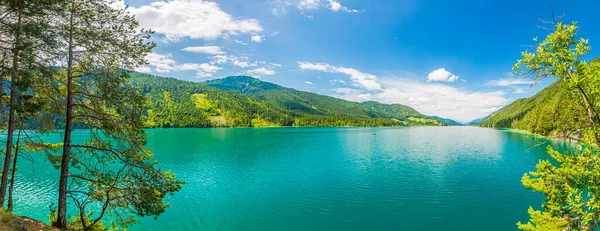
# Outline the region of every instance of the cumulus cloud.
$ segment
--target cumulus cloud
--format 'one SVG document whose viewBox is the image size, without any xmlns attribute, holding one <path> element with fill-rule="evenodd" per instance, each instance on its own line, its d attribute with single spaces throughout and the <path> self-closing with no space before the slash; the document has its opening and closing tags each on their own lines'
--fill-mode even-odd
<svg viewBox="0 0 600 231">
<path fill-rule="evenodd" d="M 315 83 L 308 81 L 303 82 L 306 84 L 312 85 Z"/>
<path fill-rule="evenodd" d="M 275 71 L 262 67 L 263 68 L 258 68 L 250 70 L 247 71 L 248 74 L 254 76 L 258 77 L 269 76 L 275 75 L 276 73 Z"/>
<path fill-rule="evenodd" d="M 299 0 L 297 4 L 295 5 L 300 9 L 318 9 L 320 6 L 320 0 Z"/>
<path fill-rule="evenodd" d="M 222 69 L 222 68 L 217 66 L 206 63 L 196 64 L 198 63 L 186 63 L 179 65 L 175 66 L 175 70 L 179 71 L 181 70 L 186 71 L 196 71 L 196 77 L 202 78 L 207 77 L 211 77 L 218 71 Z"/>
<path fill-rule="evenodd" d="M 275 7 L 272 12 L 277 15 L 278 14 L 287 12 L 287 8 L 294 7 L 300 10 L 305 17 L 312 18 L 312 16 L 304 13 L 304 11 L 312 11 L 322 9 L 328 9 L 334 12 L 344 12 L 355 13 L 360 12 L 355 9 L 351 9 L 347 7 L 342 5 L 341 2 L 334 0 L 273 0 L 272 3 L 274 3 Z"/>
<path fill-rule="evenodd" d="M 168 73 L 174 70 L 174 66 L 176 63 L 172 58 L 172 54 L 161 55 L 163 54 L 152 53 L 150 53 L 146 55 L 146 60 L 148 64 L 146 67 L 142 67 L 145 71 L 146 72 L 150 72 L 153 70 L 160 73 Z"/>
<path fill-rule="evenodd" d="M 259 65 L 263 65 L 267 63 L 264 61 L 258 61 L 250 62 L 248 56 L 223 55 L 215 55 L 217 56 L 213 56 L 209 59 L 211 59 L 210 63 L 213 64 L 224 64 L 229 63 L 235 66 L 243 68 L 256 67 Z"/>
<path fill-rule="evenodd" d="M 498 107 L 493 107 L 487 108 L 482 110 L 482 112 L 486 114 L 490 114 L 499 110 L 503 107 L 500 106 Z"/>
<path fill-rule="evenodd" d="M 308 70 L 332 73 L 340 73 L 348 75 L 353 84 L 357 88 L 337 88 L 333 89 L 332 96 L 347 100 L 360 102 L 372 100 L 378 101 L 384 103 L 396 103 L 410 106 L 422 113 L 429 115 L 434 115 L 452 119 L 462 122 L 468 122 L 474 119 L 488 115 L 490 110 L 501 107 L 510 101 L 502 95 L 505 93 L 501 91 L 472 91 L 461 89 L 443 84 L 418 81 L 399 78 L 379 78 L 374 75 L 361 72 L 355 69 L 343 67 L 339 67 L 324 63 L 298 62 L 299 68 L 303 70 Z M 441 69 L 436 75 L 442 75 L 446 78 L 433 77 L 433 79 L 447 81 L 460 79 L 458 76 L 452 78 L 453 74 Z M 346 82 L 338 79 L 334 79 L 329 81 L 333 84 Z"/>
<path fill-rule="evenodd" d="M 440 69 L 435 70 L 428 74 L 427 78 L 427 82 L 441 81 L 448 82 L 452 82 L 458 80 L 460 77 L 451 73 L 444 68 L 440 68 Z"/>
<path fill-rule="evenodd" d="M 197 77 L 203 78 L 204 77 L 211 77 L 218 71 L 222 69 L 221 67 L 215 66 L 207 63 L 203 63 L 196 66 L 197 69 L 195 70 L 197 71 L 196 76 Z"/>
<path fill-rule="evenodd" d="M 331 96 L 338 98 L 339 98 L 350 101 L 361 102 L 372 100 L 373 96 L 372 94 L 361 90 L 349 88 L 335 88 L 337 89 L 333 89 L 335 93 Z"/>
<path fill-rule="evenodd" d="M 226 53 L 221 50 L 221 47 L 217 46 L 197 46 L 193 47 L 188 47 L 181 49 L 184 51 L 195 53 L 200 53 L 214 55 L 224 54 Z"/>
<path fill-rule="evenodd" d="M 381 85 L 377 81 L 377 77 L 373 75 L 361 72 L 355 69 L 350 68 L 333 66 L 329 64 L 323 63 L 298 62 L 299 68 L 303 70 L 307 70 L 327 72 L 332 73 L 339 73 L 344 74 L 349 76 L 351 81 L 356 85 L 364 88 L 368 90 L 381 90 Z"/>
<path fill-rule="evenodd" d="M 343 84 L 347 83 L 343 80 L 339 79 L 335 79 L 328 81 L 333 84 L 339 83 Z"/>
<path fill-rule="evenodd" d="M 258 35 L 254 35 L 252 36 L 251 37 L 251 41 L 257 43 L 262 43 L 260 42 L 264 41 L 264 36 Z"/>
<path fill-rule="evenodd" d="M 137 67 L 134 69 L 136 72 L 147 73 L 151 73 L 152 71 L 152 69 L 148 66 L 139 66 L 141 67 Z"/>
<path fill-rule="evenodd" d="M 128 11 L 135 16 L 142 28 L 148 28 L 153 30 L 157 33 L 165 35 L 168 40 L 177 41 L 184 38 L 199 39 L 208 39 L 210 40 L 237 34 L 254 34 L 264 31 L 258 20 L 254 19 L 241 19 L 235 18 L 221 9 L 217 3 L 203 0 L 171 0 L 169 1 L 157 1 L 137 8 L 129 6 Z"/>
<path fill-rule="evenodd" d="M 331 10 L 336 12 L 342 9 L 342 7 L 341 3 L 333 0 L 329 0 L 330 8 Z"/>
<path fill-rule="evenodd" d="M 241 40 L 235 40 L 236 43 L 240 45 L 245 46 L 249 44 Z"/>
<path fill-rule="evenodd" d="M 493 80 L 489 82 L 488 81 L 488 85 L 495 86 L 503 86 L 522 85 L 531 85 L 535 83 L 534 81 L 522 79 L 514 78 L 505 78 L 507 79 L 503 79 Z"/>
<path fill-rule="evenodd" d="M 168 73 L 174 71 L 196 71 L 196 77 L 209 77 L 213 76 L 216 72 L 222 69 L 221 67 L 212 64 L 206 63 L 196 64 L 198 63 L 189 63 L 177 64 L 175 60 L 173 60 L 171 54 L 166 54 L 166 55 L 154 53 L 150 53 L 145 56 L 149 65 L 137 68 L 136 67 L 136 71 L 147 73 L 151 73 L 153 71 L 161 73 Z"/>
<path fill-rule="evenodd" d="M 503 96 L 505 92 L 499 91 L 473 91 L 463 90 L 443 84 L 428 84 L 402 79 L 387 79 L 381 81 L 384 90 L 375 97 L 378 101 L 385 103 L 398 103 L 410 106 L 425 114 L 439 116 L 454 119 L 461 122 L 467 122 L 490 114 L 484 110 L 486 109 L 502 106 L 510 100 Z"/>
</svg>

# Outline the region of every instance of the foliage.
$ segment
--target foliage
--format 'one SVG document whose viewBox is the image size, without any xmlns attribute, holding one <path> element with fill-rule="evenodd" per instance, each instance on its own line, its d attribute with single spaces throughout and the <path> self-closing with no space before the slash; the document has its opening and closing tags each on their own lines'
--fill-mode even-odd
<svg viewBox="0 0 600 231">
<path fill-rule="evenodd" d="M 579 147 L 571 152 L 559 153 L 548 146 L 548 153 L 555 162 L 545 160 L 536 165 L 536 171 L 525 174 L 522 179 L 523 185 L 527 188 L 544 194 L 546 198 L 543 203 L 541 210 L 529 209 L 530 219 L 527 223 L 517 223 L 518 227 L 523 230 L 596 230 L 600 228 L 600 190 L 598 186 L 600 182 L 600 157 L 596 154 L 599 150 L 599 128 L 600 122 L 597 111 L 600 107 L 600 64 L 596 62 L 587 62 L 582 58 L 592 49 L 588 45 L 588 41 L 582 38 L 576 39 L 576 32 L 578 28 L 575 23 L 571 24 L 555 23 L 555 31 L 550 34 L 543 40 L 533 39 L 538 43 L 533 52 L 528 51 L 522 52 L 522 59 L 517 62 L 513 69 L 515 73 L 532 77 L 537 81 L 550 76 L 557 78 L 558 82 L 553 87 L 557 89 L 550 92 L 559 95 L 537 103 L 552 104 L 546 107 L 532 107 L 531 114 L 547 115 L 548 111 L 533 111 L 549 108 L 558 113 L 552 114 L 559 118 L 538 117 L 538 120 L 550 121 L 555 120 L 565 123 L 561 126 L 536 128 L 543 130 L 554 130 L 556 134 L 579 141 Z"/>
</svg>

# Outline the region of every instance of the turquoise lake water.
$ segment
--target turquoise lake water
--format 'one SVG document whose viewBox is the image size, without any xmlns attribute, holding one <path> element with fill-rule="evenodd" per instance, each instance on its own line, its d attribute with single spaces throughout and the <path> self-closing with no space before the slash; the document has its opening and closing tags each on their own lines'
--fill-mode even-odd
<svg viewBox="0 0 600 231">
<path fill-rule="evenodd" d="M 523 173 L 532 170 L 539 159 L 546 159 L 545 146 L 531 147 L 545 140 L 533 136 L 509 131 L 471 127 L 410 127 L 406 128 L 318 128 L 160 129 L 148 130 L 148 146 L 152 148 L 163 169 L 171 169 L 179 178 L 188 182 L 181 191 L 169 199 L 173 206 L 156 220 L 145 218 L 129 230 L 383 230 L 516 230 L 515 222 L 528 220 L 527 209 L 530 205 L 538 207 L 543 198 L 540 194 L 525 190 L 520 182 Z M 16 190 L 15 212 L 45 221 L 51 202 L 56 199 L 57 171 L 42 160 L 35 163 L 21 162 Z"/>
</svg>

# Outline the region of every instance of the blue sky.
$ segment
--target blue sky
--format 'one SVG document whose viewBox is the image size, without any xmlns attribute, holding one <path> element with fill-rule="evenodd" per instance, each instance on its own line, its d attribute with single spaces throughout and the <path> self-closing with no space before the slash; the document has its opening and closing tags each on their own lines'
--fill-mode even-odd
<svg viewBox="0 0 600 231">
<path fill-rule="evenodd" d="M 445 117 L 464 122 L 484 116 L 519 98 L 528 97 L 549 84 L 553 80 L 544 81 L 530 88 L 530 80 L 513 77 L 509 74 L 512 66 L 535 36 L 543 36 L 549 32 L 536 26 L 545 26 L 538 19 L 551 20 L 549 3 L 559 15 L 566 11 L 565 22 L 578 21 L 581 27 L 579 35 L 590 40 L 591 45 L 600 44 L 600 15 L 596 13 L 600 6 L 599 0 L 578 1 L 526 0 L 483 1 L 467 0 L 443 1 L 421 0 L 177 0 L 121 0 L 116 6 L 129 5 L 128 11 L 137 17 L 142 27 L 156 30 L 154 38 L 158 45 L 147 58 L 150 64 L 137 70 L 163 76 L 168 76 L 191 81 L 202 81 L 234 75 L 249 75 L 284 86 L 355 101 L 373 100 L 385 103 L 399 103 L 411 106 L 423 113 Z M 591 51 L 589 59 L 600 55 L 600 49 Z"/>
</svg>

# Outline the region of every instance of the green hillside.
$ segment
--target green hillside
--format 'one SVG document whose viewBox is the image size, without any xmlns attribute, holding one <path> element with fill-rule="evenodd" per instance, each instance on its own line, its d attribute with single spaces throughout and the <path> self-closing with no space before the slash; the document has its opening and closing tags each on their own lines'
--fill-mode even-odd
<svg viewBox="0 0 600 231">
<path fill-rule="evenodd" d="M 451 119 L 444 118 L 436 116 L 432 116 L 432 118 L 440 121 L 445 123 L 446 124 L 450 126 L 462 126 L 465 125 L 461 123 L 453 120 Z"/>
<path fill-rule="evenodd" d="M 576 98 L 572 91 L 562 86 L 560 82 L 555 82 L 530 98 L 519 99 L 503 108 L 481 121 L 479 125 L 484 127 L 507 128 L 519 129 L 546 136 L 553 136 L 559 130 L 580 122 L 580 118 L 575 115 L 581 115 L 583 109 L 576 104 Z"/>
<path fill-rule="evenodd" d="M 525 99 L 519 99 L 485 118 L 479 124 L 479 126 L 497 128 L 510 128 L 523 130 L 546 136 L 559 136 L 558 131 L 565 131 L 578 132 L 569 128 L 581 127 L 585 119 L 581 115 L 585 115 L 585 110 L 580 101 L 580 98 L 573 89 L 566 87 L 560 82 L 555 82 L 533 96 Z M 600 57 L 597 57 L 590 62 L 600 62 Z"/>
<path fill-rule="evenodd" d="M 205 84 L 222 90 L 240 93 L 257 100 L 265 101 L 282 109 L 292 111 L 300 114 L 312 116 L 348 116 L 356 118 L 381 118 L 398 120 L 403 121 L 416 121 L 416 119 L 423 119 L 425 123 L 438 124 L 446 124 L 442 120 L 427 116 L 420 113 L 414 109 L 408 106 L 397 104 L 384 104 L 371 101 L 360 103 L 352 102 L 336 98 L 298 90 L 287 88 L 246 76 L 233 76 L 222 79 L 207 81 Z"/>
<path fill-rule="evenodd" d="M 299 91 L 259 80 L 251 77 L 229 77 L 224 79 L 209 81 L 205 83 L 197 83 L 139 73 L 132 73 L 131 82 L 143 92 L 146 97 L 147 101 L 144 117 L 147 127 L 255 127 L 278 126 L 407 126 L 430 125 L 448 125 L 439 120 L 426 116 L 407 106 L 396 104 L 391 105 L 374 102 L 357 103 L 307 92 Z"/>
</svg>

